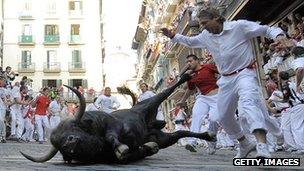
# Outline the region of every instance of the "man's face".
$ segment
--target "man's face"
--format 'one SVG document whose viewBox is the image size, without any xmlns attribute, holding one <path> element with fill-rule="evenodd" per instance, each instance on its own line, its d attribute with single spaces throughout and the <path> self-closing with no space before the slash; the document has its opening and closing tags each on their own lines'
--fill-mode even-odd
<svg viewBox="0 0 304 171">
<path fill-rule="evenodd" d="M 194 70 L 198 67 L 199 63 L 199 61 L 197 60 L 195 60 L 191 57 L 187 58 L 186 61 L 187 65 L 189 65 L 189 69 Z"/>
<path fill-rule="evenodd" d="M 6 83 L 7 82 L 3 79 L 0 79 L 0 87 L 5 87 Z"/>
<path fill-rule="evenodd" d="M 140 88 L 142 92 L 146 92 L 148 88 L 145 84 L 141 84 L 140 87 Z"/>
<path fill-rule="evenodd" d="M 223 27 L 223 25 L 219 22 L 218 22 L 216 18 L 211 19 L 206 17 L 202 17 L 199 22 L 200 26 L 204 28 L 209 32 L 214 34 L 218 34 L 222 31 Z"/>
<path fill-rule="evenodd" d="M 111 94 L 111 89 L 110 88 L 106 88 L 104 93 L 106 96 L 110 96 Z"/>
</svg>

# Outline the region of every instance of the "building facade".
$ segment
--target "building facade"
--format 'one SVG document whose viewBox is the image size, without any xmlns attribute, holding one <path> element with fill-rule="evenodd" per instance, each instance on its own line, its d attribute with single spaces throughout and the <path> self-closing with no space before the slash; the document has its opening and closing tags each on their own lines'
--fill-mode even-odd
<svg viewBox="0 0 304 171">
<path fill-rule="evenodd" d="M 92 88 L 96 90 L 101 89 L 102 81 L 102 52 L 102 22 L 101 18 L 102 14 L 101 6 L 101 1 L 97 0 L 92 0 L 88 1 L 82 0 L 4 0 L 3 6 L 4 12 L 3 22 L 4 27 L 3 34 L 3 67 L 11 66 L 13 70 L 19 73 L 19 78 L 15 79 L 19 81 L 22 76 L 27 76 L 33 80 L 32 84 L 34 91 L 38 91 L 41 87 L 47 86 L 52 87 L 58 87 L 64 84 L 74 87 L 82 86 L 85 90 Z"/>
</svg>

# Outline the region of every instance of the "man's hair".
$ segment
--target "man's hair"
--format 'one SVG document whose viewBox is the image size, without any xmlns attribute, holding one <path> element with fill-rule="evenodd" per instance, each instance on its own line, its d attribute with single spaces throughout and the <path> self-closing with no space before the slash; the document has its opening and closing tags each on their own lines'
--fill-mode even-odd
<svg viewBox="0 0 304 171">
<path fill-rule="evenodd" d="M 206 18 L 211 19 L 218 18 L 218 21 L 222 23 L 227 20 L 222 16 L 220 15 L 219 11 L 213 8 L 208 8 L 204 9 L 204 8 L 200 10 L 197 16 L 197 18 L 201 19 L 202 18 Z"/>
<path fill-rule="evenodd" d="M 104 90 L 108 89 L 111 90 L 111 88 L 109 87 L 105 87 Z"/>
<path fill-rule="evenodd" d="M 199 60 L 199 59 L 196 55 L 192 54 L 191 54 L 187 56 L 186 55 L 186 59 L 191 58 L 195 60 Z"/>
<path fill-rule="evenodd" d="M 291 55 L 292 53 L 295 57 L 296 58 L 300 56 L 304 55 L 304 47 L 298 46 L 294 47 L 293 47 L 291 51 Z"/>
<path fill-rule="evenodd" d="M 287 71 L 283 71 L 279 73 L 279 77 L 283 80 L 288 80 L 290 77 L 288 72 Z"/>
<path fill-rule="evenodd" d="M 45 91 L 50 89 L 48 87 L 44 87 L 42 91 L 44 92 Z"/>
<path fill-rule="evenodd" d="M 139 84 L 141 85 L 139 86 L 144 85 L 148 88 L 148 84 L 143 82 L 144 83 Z"/>
</svg>

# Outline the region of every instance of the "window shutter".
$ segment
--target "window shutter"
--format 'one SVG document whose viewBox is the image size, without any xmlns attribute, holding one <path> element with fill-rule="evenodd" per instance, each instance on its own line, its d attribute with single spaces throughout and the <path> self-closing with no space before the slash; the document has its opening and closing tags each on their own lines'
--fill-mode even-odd
<svg viewBox="0 0 304 171">
<path fill-rule="evenodd" d="M 56 80 L 56 86 L 57 88 L 61 87 L 62 83 L 62 82 L 61 78 L 60 80 Z"/>
<path fill-rule="evenodd" d="M 83 79 L 82 82 L 82 87 L 87 89 L 88 87 L 87 79 Z"/>
</svg>

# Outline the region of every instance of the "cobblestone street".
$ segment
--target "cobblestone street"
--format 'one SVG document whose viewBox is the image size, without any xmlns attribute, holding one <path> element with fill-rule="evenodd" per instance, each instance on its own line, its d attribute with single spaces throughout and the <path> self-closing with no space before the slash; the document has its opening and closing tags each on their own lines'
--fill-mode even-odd
<svg viewBox="0 0 304 171">
<path fill-rule="evenodd" d="M 62 157 L 59 153 L 51 160 L 45 163 L 34 163 L 24 158 L 18 151 L 23 151 L 27 153 L 41 155 L 47 152 L 50 146 L 46 144 L 28 143 L 21 143 L 9 142 L 5 144 L 0 144 L 1 157 L 0 164 L 0 170 L 44 170 L 42 171 L 51 170 L 157 170 L 208 170 L 253 170 L 252 167 L 236 167 L 232 165 L 232 157 L 235 152 L 228 150 L 220 150 L 214 155 L 207 155 L 202 147 L 197 153 L 192 153 L 181 147 L 174 146 L 160 151 L 159 153 L 143 160 L 126 165 L 106 165 L 102 164 L 88 165 L 81 165 L 71 164 L 73 165 L 63 164 Z M 287 154 L 283 152 L 279 152 L 274 155 L 274 157 L 282 157 L 286 158 L 297 157 L 301 157 L 301 167 L 279 167 L 267 168 L 270 170 L 288 170 L 295 169 L 304 170 L 304 158 L 303 156 Z M 257 170 L 266 169 L 262 166 L 255 169 Z"/>
</svg>

